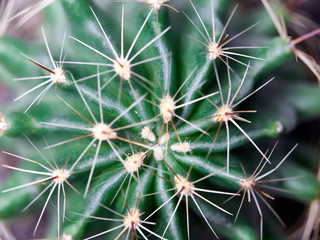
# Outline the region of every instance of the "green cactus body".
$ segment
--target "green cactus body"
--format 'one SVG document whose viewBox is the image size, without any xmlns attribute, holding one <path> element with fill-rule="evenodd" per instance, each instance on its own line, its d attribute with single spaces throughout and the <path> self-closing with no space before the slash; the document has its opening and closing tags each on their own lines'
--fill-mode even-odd
<svg viewBox="0 0 320 240">
<path fill-rule="evenodd" d="M 0 40 L 1 67 L 6 70 L 2 77 L 8 89 L 19 89 L 14 104 L 6 105 L 0 118 L 0 142 L 5 154 L 22 160 L 21 166 L 5 164 L 4 167 L 15 170 L 1 187 L 0 216 L 7 219 L 17 217 L 20 210 L 36 211 L 39 216 L 34 232 L 41 226 L 43 213 L 50 215 L 49 235 L 59 239 L 217 239 L 236 239 L 283 238 L 285 230 L 278 227 L 278 216 L 272 208 L 279 187 L 287 192 L 287 198 L 308 204 L 319 196 L 320 183 L 311 169 L 312 155 L 301 162 L 297 153 L 301 152 L 288 137 L 282 137 L 278 147 L 272 148 L 273 139 L 296 128 L 299 121 L 320 116 L 320 89 L 299 79 L 305 78 L 297 66 L 288 73 L 286 65 L 292 65 L 293 54 L 287 41 L 280 37 L 271 36 L 269 27 L 253 22 L 239 30 L 232 27 L 240 19 L 234 1 L 173 1 L 149 0 L 140 11 L 137 3 L 109 3 L 110 9 L 103 9 L 90 0 L 61 0 L 54 3 L 44 11 L 45 20 L 38 45 L 3 35 Z M 252 211 L 258 224 L 252 224 L 248 211 Z M 247 46 L 236 42 L 250 37 Z M 26 136 L 29 141 L 28 146 L 20 149 Z M 262 214 L 270 210 L 276 217 Z M 242 206 L 247 201 L 254 207 Z M 261 35 L 264 41 L 254 41 Z M 9 81 L 10 77 L 20 81 Z M 292 75 L 300 76 L 288 79 Z"/>
</svg>

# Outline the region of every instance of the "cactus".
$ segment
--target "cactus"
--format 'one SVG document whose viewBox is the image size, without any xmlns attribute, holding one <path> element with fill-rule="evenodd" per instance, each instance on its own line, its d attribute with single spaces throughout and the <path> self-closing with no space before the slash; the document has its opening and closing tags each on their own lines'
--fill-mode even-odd
<svg viewBox="0 0 320 240">
<path fill-rule="evenodd" d="M 279 226 L 296 221 L 284 215 L 294 210 L 285 207 L 301 204 L 306 206 L 319 197 L 320 185 L 316 175 L 315 156 L 308 153 L 308 147 L 301 144 L 297 147 L 296 140 L 290 133 L 303 121 L 320 116 L 320 90 L 315 84 L 305 81 L 308 73 L 302 64 L 293 62 L 295 54 L 319 77 L 317 66 L 310 56 L 296 48 L 296 44 L 319 33 L 318 29 L 296 41 L 288 40 L 283 24 L 286 20 L 286 10 L 265 0 L 251 17 L 242 9 L 238 9 L 235 1 L 172 1 L 166 0 L 132 1 L 125 3 L 94 2 L 86 0 L 43 1 L 15 15 L 19 28 L 38 11 L 44 9 L 42 26 L 37 28 L 37 41 L 29 41 L 3 34 L 0 41 L 1 77 L 3 86 L 15 96 L 14 103 L 2 104 L 0 119 L 0 145 L 4 156 L 20 160 L 18 166 L 8 161 L 2 166 L 13 171 L 1 188 L 0 217 L 9 222 L 17 221 L 21 211 L 37 214 L 37 219 L 32 230 L 36 239 L 45 214 L 48 220 L 46 237 L 62 239 L 260 239 L 285 239 L 286 228 Z M 12 21 L 7 15 L 3 20 Z"/>
</svg>

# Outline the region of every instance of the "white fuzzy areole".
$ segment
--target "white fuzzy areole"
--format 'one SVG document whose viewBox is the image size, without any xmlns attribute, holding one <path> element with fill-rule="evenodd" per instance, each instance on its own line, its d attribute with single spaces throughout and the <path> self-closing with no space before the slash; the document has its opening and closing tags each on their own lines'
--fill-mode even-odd
<svg viewBox="0 0 320 240">
<path fill-rule="evenodd" d="M 131 173 L 138 171 L 141 166 L 142 166 L 145 156 L 146 156 L 144 152 L 140 152 L 142 153 L 134 154 L 131 156 L 127 157 L 126 161 L 124 161 L 124 165 L 127 171 Z"/>
<path fill-rule="evenodd" d="M 108 125 L 101 123 L 99 123 L 95 125 L 92 131 L 93 131 L 94 135 L 95 138 L 102 141 L 104 140 L 108 140 L 116 137 L 117 135 L 117 133 L 112 130 Z"/>
<path fill-rule="evenodd" d="M 141 223 L 139 210 L 135 209 L 135 210 L 130 213 L 132 214 L 130 214 L 124 218 L 123 223 L 124 223 L 124 227 L 131 230 L 134 229 L 135 229 L 140 226 L 140 222 Z"/>
<path fill-rule="evenodd" d="M 282 133 L 284 129 L 284 128 L 283 124 L 279 121 L 276 122 L 277 127 L 277 131 L 278 133 Z"/>
<path fill-rule="evenodd" d="M 70 235 L 63 234 L 61 238 L 61 240 L 73 240 L 72 236 Z"/>
<path fill-rule="evenodd" d="M 171 120 L 174 113 L 175 108 L 175 104 L 173 99 L 168 95 L 161 99 L 160 104 L 160 114 L 162 115 L 164 122 L 164 123 L 168 123 Z"/>
<path fill-rule="evenodd" d="M 167 134 L 162 135 L 159 140 L 159 143 L 160 145 L 164 145 L 168 140 L 169 142 L 169 134 L 165 133 Z"/>
<path fill-rule="evenodd" d="M 54 69 L 54 75 L 52 72 L 50 76 L 53 83 L 57 84 L 60 83 L 66 83 L 66 80 L 65 73 L 61 67 L 58 67 Z"/>
<path fill-rule="evenodd" d="M 252 188 L 255 184 L 254 180 L 251 178 L 249 178 L 241 181 L 243 186 L 246 190 L 252 189 Z"/>
<path fill-rule="evenodd" d="M 185 141 L 186 142 L 180 143 L 176 143 L 171 145 L 170 148 L 173 151 L 181 153 L 187 153 L 192 151 L 192 147 L 190 143 Z"/>
<path fill-rule="evenodd" d="M 129 80 L 131 76 L 131 67 L 130 62 L 129 62 L 125 59 L 124 58 L 120 58 L 115 62 L 113 66 L 114 68 L 115 73 L 116 73 L 122 78 L 126 80 Z"/>
<path fill-rule="evenodd" d="M 175 176 L 175 183 L 176 181 L 175 187 L 180 194 L 185 196 L 189 196 L 193 194 L 194 192 L 194 185 L 190 182 L 188 181 L 184 178 L 179 175 L 177 176 L 179 177 Z"/>
<path fill-rule="evenodd" d="M 0 137 L 2 135 L 4 131 L 7 127 L 7 122 L 6 124 L 4 116 L 0 113 Z"/>
<path fill-rule="evenodd" d="M 163 147 L 161 146 L 156 146 L 153 150 L 153 156 L 156 161 L 162 161 L 164 159 L 163 152 Z"/>
<path fill-rule="evenodd" d="M 153 5 L 156 10 L 159 10 L 161 6 L 165 1 L 163 0 L 148 0 L 147 3 L 148 4 Z"/>
<path fill-rule="evenodd" d="M 166 134 L 162 135 L 158 141 L 159 143 L 159 145 L 153 148 L 153 156 L 156 161 L 162 161 L 164 158 L 163 151 L 165 151 L 165 147 L 164 146 L 169 139 L 169 134 Z"/>
<path fill-rule="evenodd" d="M 71 174 L 71 172 L 67 170 L 64 169 L 60 170 L 62 169 L 56 169 L 52 174 L 54 177 L 58 177 L 54 179 L 54 181 L 60 184 L 62 184 Z"/>
<path fill-rule="evenodd" d="M 214 60 L 222 54 L 222 50 L 218 43 L 211 43 L 209 46 L 208 50 L 210 58 L 210 60 Z"/>
<path fill-rule="evenodd" d="M 148 140 L 152 142 L 155 142 L 156 140 L 155 134 L 153 132 L 150 127 L 146 126 L 142 129 L 141 133 L 141 137 L 144 139 Z"/>
<path fill-rule="evenodd" d="M 212 119 L 215 121 L 225 121 L 225 122 L 230 120 L 235 114 L 235 112 L 234 114 L 232 108 L 231 108 L 227 105 L 223 105 L 219 110 L 218 114 Z"/>
</svg>

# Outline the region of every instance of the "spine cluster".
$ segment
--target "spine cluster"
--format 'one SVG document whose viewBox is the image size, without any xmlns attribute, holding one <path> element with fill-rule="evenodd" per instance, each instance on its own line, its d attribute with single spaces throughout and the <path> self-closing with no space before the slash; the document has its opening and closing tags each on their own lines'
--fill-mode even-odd
<svg viewBox="0 0 320 240">
<path fill-rule="evenodd" d="M 68 13 L 78 10 L 77 14 L 85 13 L 92 30 L 100 38 L 92 39 L 85 34 L 77 35 L 81 26 L 68 37 L 68 32 L 64 34 L 60 51 L 53 51 L 45 33 L 48 29 L 42 28 L 42 34 L 49 65 L 24 53 L 27 62 L 46 74 L 15 78 L 18 82 L 39 81 L 13 101 L 25 101 L 27 105 L 21 117 L 35 136 L 26 136 L 39 158 L 34 158 L 9 152 L 4 153 L 22 160 L 26 165 L 20 166 L 2 165 L 23 174 L 29 174 L 31 181 L 3 188 L 2 195 L 36 186 L 38 192 L 24 210 L 45 199 L 34 231 L 35 235 L 50 202 L 54 198 L 57 211 L 56 238 L 65 240 L 82 238 L 89 239 L 197 239 L 197 234 L 191 229 L 196 220 L 191 218 L 196 214 L 212 233 L 207 239 L 223 237 L 233 239 L 238 228 L 232 223 L 237 220 L 246 196 L 249 203 L 255 206 L 260 218 L 259 238 L 263 240 L 263 216 L 262 205 L 266 206 L 280 223 L 284 223 L 268 201 L 274 199 L 267 184 L 291 180 L 287 177 L 269 179 L 294 150 L 297 144 L 280 160 L 270 161 L 276 146 L 270 151 L 264 145 L 256 143 L 255 138 L 266 136 L 278 136 L 283 129 L 282 123 L 277 120 L 262 124 L 251 119 L 251 115 L 260 115 L 254 110 L 245 108 L 244 103 L 272 81 L 278 81 L 272 78 L 254 88 L 256 76 L 263 73 L 265 66 L 270 66 L 275 62 L 270 47 L 237 45 L 236 41 L 258 27 L 256 23 L 235 33 L 228 32 L 237 9 L 236 5 L 224 22 L 219 20 L 218 9 L 213 0 L 199 3 L 188 1 L 190 12 L 184 12 L 186 28 L 192 31 L 184 46 L 188 58 L 178 63 L 184 54 L 172 48 L 177 25 L 168 26 L 169 12 L 173 15 L 179 14 L 180 10 L 173 7 L 170 0 L 155 0 L 143 1 L 141 12 L 143 19 L 138 28 L 126 19 L 126 3 L 122 5 L 121 12 L 116 14 L 121 24 L 117 35 L 111 34 L 113 26 L 102 18 L 100 12 L 83 0 L 76 2 L 61 0 L 62 4 Z M 4 133 L 9 135 L 14 127 L 20 136 L 27 133 L 13 124 L 13 117 L 0 115 L 0 136 Z M 238 146 L 245 146 L 256 152 L 256 160 L 251 160 L 248 168 L 245 159 L 234 157 L 232 149 Z M 280 58 L 290 56 L 292 48 L 291 42 L 278 40 Z M 106 226 L 98 232 L 86 231 L 91 220 L 102 221 Z M 50 108 L 56 104 L 56 116 L 42 115 L 38 113 L 47 103 Z M 82 199 L 82 207 L 73 206 L 75 199 Z M 70 44 L 79 52 L 68 54 Z M 57 100 L 48 103 L 49 99 L 52 94 L 57 94 Z M 269 1 L 262 1 L 270 14 Z M 45 144 L 44 150 L 38 146 L 42 140 Z M 45 6 L 54 1 L 42 1 Z M 250 123 L 252 131 L 245 130 Z M 250 174 L 246 172 L 250 168 L 255 170 Z M 215 216 L 222 221 L 217 225 Z M 59 52 L 59 60 L 53 57 Z M 177 68 L 180 63 L 184 72 Z M 229 202 L 233 202 L 233 207 L 228 207 Z M 223 224 L 224 220 L 233 224 Z"/>
</svg>

